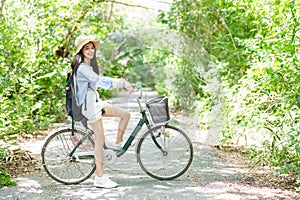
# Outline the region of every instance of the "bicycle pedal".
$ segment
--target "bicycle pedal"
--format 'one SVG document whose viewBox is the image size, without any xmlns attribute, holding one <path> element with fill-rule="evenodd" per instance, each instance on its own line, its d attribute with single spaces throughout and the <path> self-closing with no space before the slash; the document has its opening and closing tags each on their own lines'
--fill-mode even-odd
<svg viewBox="0 0 300 200">
<path fill-rule="evenodd" d="M 116 161 L 117 157 L 116 152 L 114 150 L 110 149 L 105 149 L 104 152 L 104 157 L 103 161 L 104 159 L 104 164 L 108 164 L 108 165 L 112 164 Z"/>
</svg>

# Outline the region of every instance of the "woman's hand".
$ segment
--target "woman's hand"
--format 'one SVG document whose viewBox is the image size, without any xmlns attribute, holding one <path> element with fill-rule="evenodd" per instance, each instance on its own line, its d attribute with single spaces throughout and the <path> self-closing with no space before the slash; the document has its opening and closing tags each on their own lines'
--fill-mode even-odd
<svg viewBox="0 0 300 200">
<path fill-rule="evenodd" d="M 134 92 L 135 90 L 135 86 L 126 80 L 124 84 L 124 87 L 130 94 Z"/>
</svg>

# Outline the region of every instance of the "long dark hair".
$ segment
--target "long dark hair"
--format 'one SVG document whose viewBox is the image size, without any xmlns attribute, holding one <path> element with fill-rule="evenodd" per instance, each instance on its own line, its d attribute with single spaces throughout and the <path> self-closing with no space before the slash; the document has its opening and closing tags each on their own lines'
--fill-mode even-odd
<svg viewBox="0 0 300 200">
<path fill-rule="evenodd" d="M 75 75 L 77 72 L 77 70 L 79 66 L 83 61 L 84 63 L 84 57 L 82 51 L 82 50 L 85 45 L 84 45 L 80 51 L 74 56 L 74 58 L 71 63 L 72 73 L 72 75 Z M 96 57 L 96 49 L 94 43 L 92 43 L 94 47 L 95 51 L 94 56 L 91 60 L 90 66 L 94 67 L 93 68 L 93 71 L 97 74 L 99 75 L 100 71 L 99 73 L 99 68 Z"/>
</svg>

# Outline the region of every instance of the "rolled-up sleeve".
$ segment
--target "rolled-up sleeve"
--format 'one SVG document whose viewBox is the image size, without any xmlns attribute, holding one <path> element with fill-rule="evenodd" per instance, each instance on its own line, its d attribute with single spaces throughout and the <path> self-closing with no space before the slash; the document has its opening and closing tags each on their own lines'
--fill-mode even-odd
<svg viewBox="0 0 300 200">
<path fill-rule="evenodd" d="M 95 82 L 97 83 L 96 87 L 98 88 L 102 88 L 106 90 L 112 90 L 114 88 L 122 88 L 124 87 L 124 83 L 125 79 L 121 78 L 117 79 L 119 78 L 112 78 L 100 75 L 99 74 L 98 80 Z"/>
<path fill-rule="evenodd" d="M 96 82 L 96 88 L 102 88 L 106 90 L 112 90 L 113 88 L 113 82 L 112 78 L 99 75 L 99 76 Z"/>
</svg>

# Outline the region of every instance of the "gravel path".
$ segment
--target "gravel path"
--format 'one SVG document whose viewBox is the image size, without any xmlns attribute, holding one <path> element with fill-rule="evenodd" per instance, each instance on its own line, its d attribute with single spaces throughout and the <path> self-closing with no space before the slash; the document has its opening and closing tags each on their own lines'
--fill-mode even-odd
<svg viewBox="0 0 300 200">
<path fill-rule="evenodd" d="M 122 199 L 131 200 L 151 200 L 172 199 L 176 200 L 195 199 L 199 200 L 212 199 L 243 199 L 247 200 L 262 199 L 300 199 L 295 193 L 275 189 L 252 187 L 242 184 L 240 173 L 242 173 L 241 169 L 233 165 L 227 164 L 213 148 L 203 145 L 205 133 L 200 134 L 198 130 L 188 118 L 181 118 L 180 123 L 176 121 L 171 122 L 186 130 L 192 139 L 195 150 L 195 154 L 193 162 L 188 172 L 174 181 L 160 181 L 150 178 L 141 170 L 136 161 L 134 152 L 136 147 L 131 147 L 128 152 L 118 159 L 112 167 L 107 168 L 107 172 L 113 180 L 119 183 L 119 187 L 112 189 L 101 189 L 93 187 L 93 180 L 94 176 L 82 183 L 77 185 L 64 185 L 56 182 L 49 178 L 43 169 L 34 174 L 16 178 L 17 186 L 3 187 L 0 191 L 0 200 L 69 200 L 84 199 L 91 200 L 95 199 L 112 200 Z M 109 119 L 104 121 L 104 125 L 106 132 L 106 140 L 113 141 L 116 133 L 116 120 Z M 44 140 L 36 140 L 23 145 L 34 154 L 39 155 Z M 113 104 L 118 104 L 124 100 L 124 96 L 120 95 L 119 99 L 113 99 Z M 128 107 L 134 111 L 137 109 L 131 106 L 132 101 L 128 101 Z M 137 119 L 133 114 L 132 120 L 129 124 L 134 124 Z M 127 136 L 132 128 L 129 125 Z"/>
</svg>

